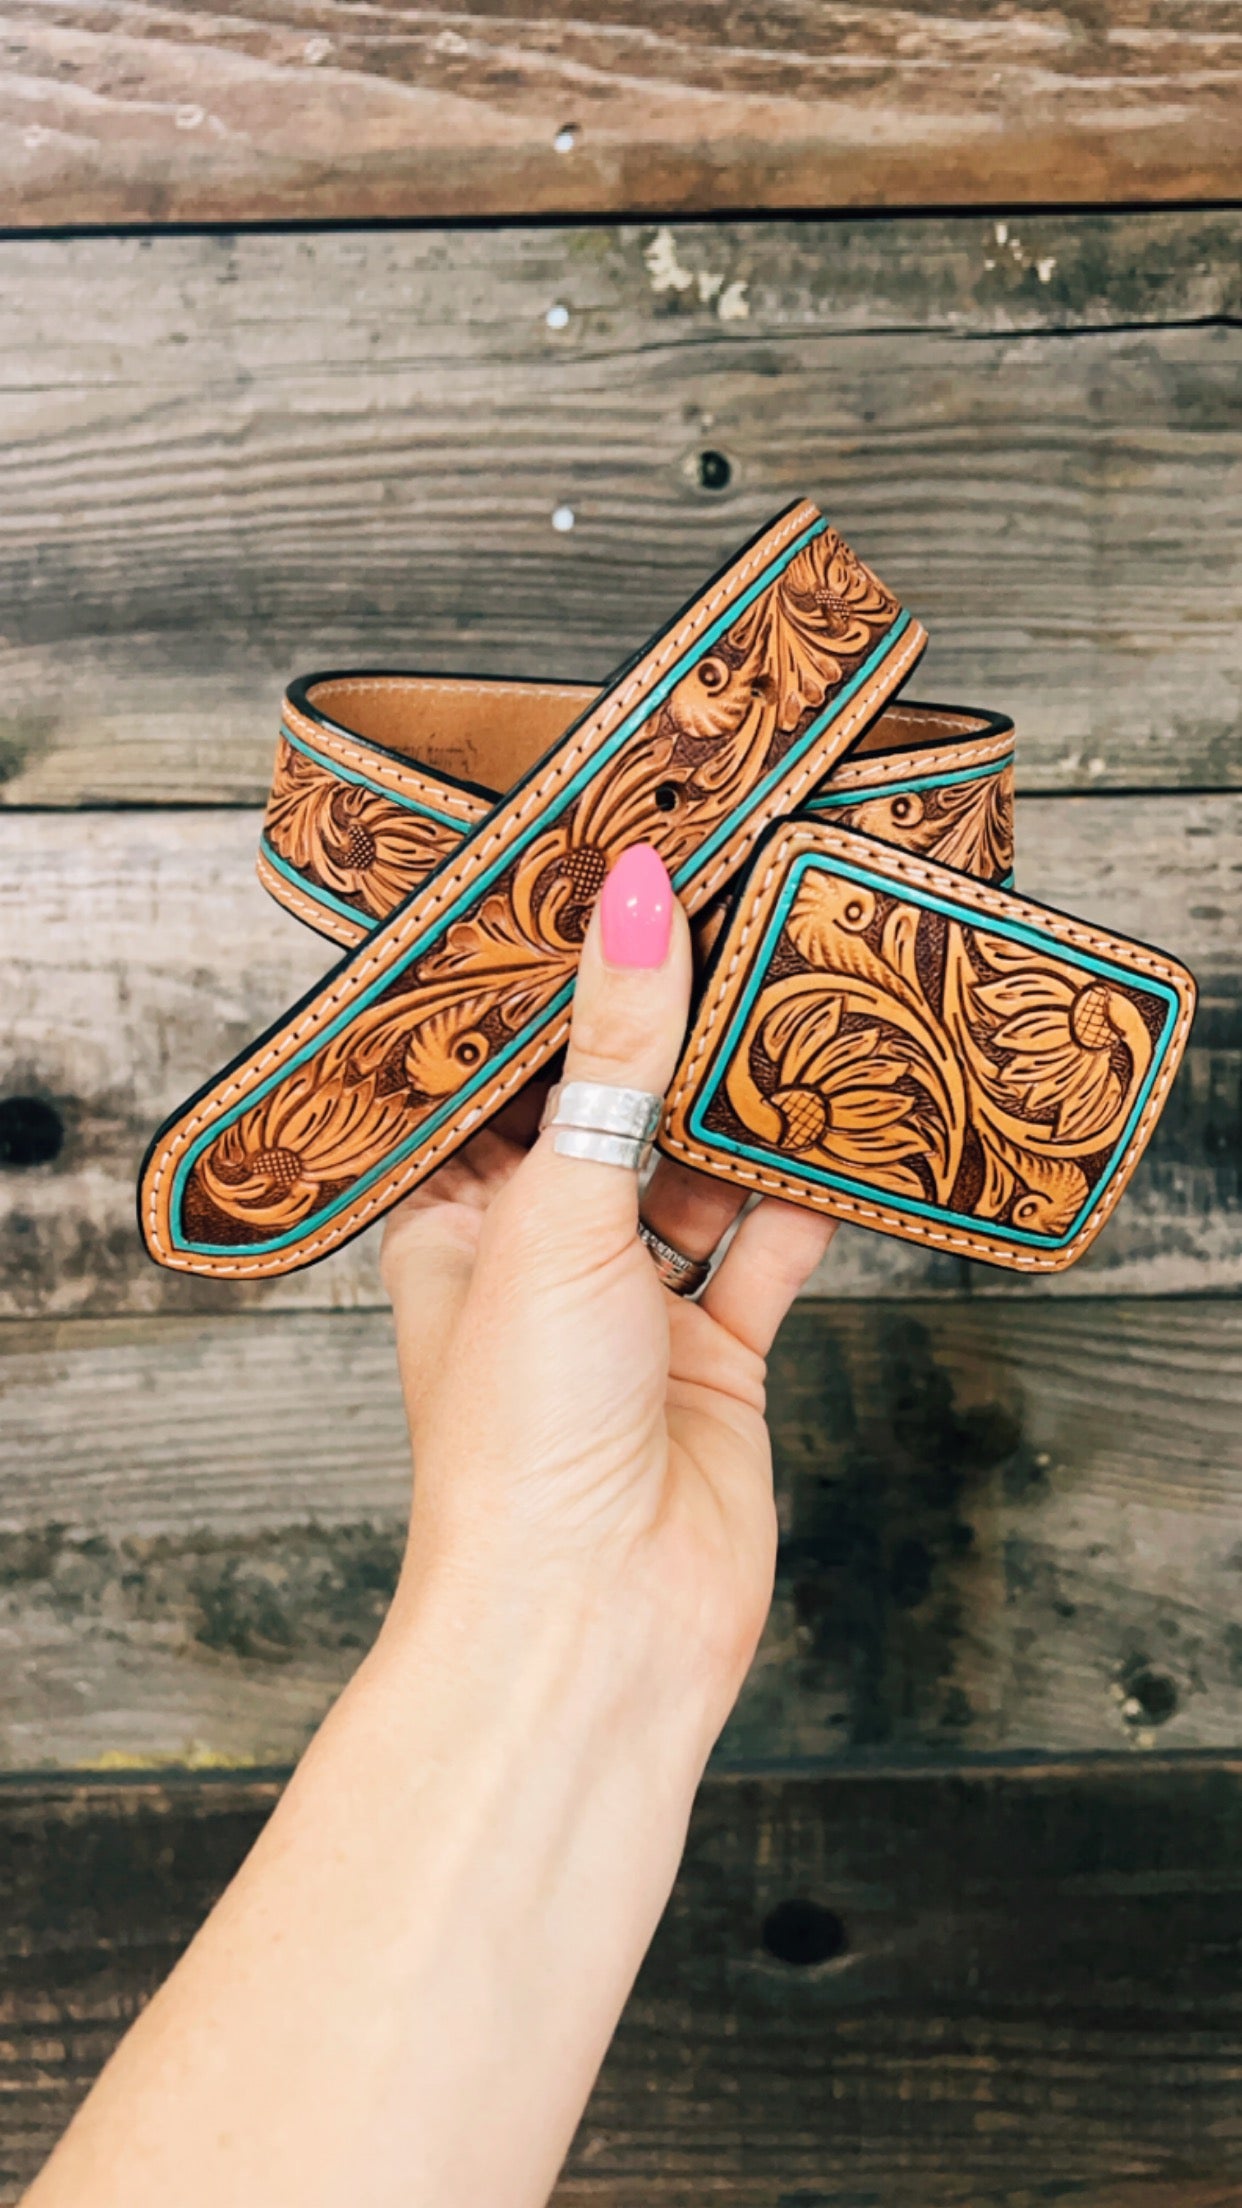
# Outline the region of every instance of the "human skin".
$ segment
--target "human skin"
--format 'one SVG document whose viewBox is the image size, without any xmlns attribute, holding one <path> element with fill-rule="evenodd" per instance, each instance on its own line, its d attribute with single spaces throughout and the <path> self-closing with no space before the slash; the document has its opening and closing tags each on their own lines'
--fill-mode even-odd
<svg viewBox="0 0 1242 2208">
<path fill-rule="evenodd" d="M 416 2208 L 538 2208 L 548 2196 L 676 1872 L 696 1785 L 752 1658 L 770 1600 L 776 1540 L 770 1454 L 763 1412 L 764 1356 L 790 1301 L 825 1250 L 830 1224 L 769 1199 L 746 1214 L 700 1303 L 671 1297 L 636 1236 L 637 1188 L 632 1173 L 559 1155 L 548 1132 L 527 1148 L 518 1128 L 485 1131 L 390 1216 L 382 1252 L 417 1472 L 401 1581 L 376 1644 L 318 1732 L 250 1856 L 171 1976 L 122 2043 L 27 2198 L 28 2208 Z M 684 1034 L 690 986 L 689 930 L 656 855 L 640 846 L 610 874 L 584 946 L 565 1076 L 663 1091 Z M 737 1209 L 727 1190 L 662 1163 L 643 1202 L 646 1217 L 687 1252 L 712 1249 Z"/>
</svg>

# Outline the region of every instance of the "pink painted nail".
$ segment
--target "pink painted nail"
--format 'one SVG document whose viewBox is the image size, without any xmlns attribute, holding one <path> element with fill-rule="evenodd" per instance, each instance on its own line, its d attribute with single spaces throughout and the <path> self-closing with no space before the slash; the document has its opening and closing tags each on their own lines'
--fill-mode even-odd
<svg viewBox="0 0 1242 2208">
<path fill-rule="evenodd" d="M 671 935 L 673 892 L 670 878 L 661 856 L 653 846 L 643 843 L 625 849 L 608 873 L 599 899 L 603 954 L 609 966 L 653 969 L 662 966 L 668 953 Z"/>
</svg>

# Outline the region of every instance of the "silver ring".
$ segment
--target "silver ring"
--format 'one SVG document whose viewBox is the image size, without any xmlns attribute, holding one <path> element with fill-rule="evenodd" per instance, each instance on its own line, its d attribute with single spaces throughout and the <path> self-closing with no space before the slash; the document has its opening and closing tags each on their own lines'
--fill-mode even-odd
<svg viewBox="0 0 1242 2208">
<path fill-rule="evenodd" d="M 682 1297 L 694 1297 L 706 1283 L 712 1268 L 712 1258 L 692 1258 L 670 1243 L 640 1217 L 638 1224 L 638 1234 L 650 1254 L 660 1279 L 671 1292 Z"/>
<path fill-rule="evenodd" d="M 663 1107 L 663 1097 L 635 1089 L 586 1081 L 571 1081 L 555 1085 L 547 1096 L 540 1125 L 554 1129 L 554 1147 L 560 1154 L 640 1172 L 647 1161 Z"/>
</svg>

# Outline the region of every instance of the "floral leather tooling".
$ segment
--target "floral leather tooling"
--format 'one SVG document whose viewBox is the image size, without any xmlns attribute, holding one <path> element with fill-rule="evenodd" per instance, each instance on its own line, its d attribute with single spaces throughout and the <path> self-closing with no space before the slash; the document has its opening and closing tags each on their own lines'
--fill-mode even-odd
<svg viewBox="0 0 1242 2208">
<path fill-rule="evenodd" d="M 896 701 L 926 642 L 922 629 L 810 505 L 800 502 L 762 531 L 605 688 L 398 674 L 325 675 L 295 682 L 287 696 L 258 869 L 279 902 L 347 950 L 319 987 L 166 1122 L 147 1153 L 139 1191 L 140 1226 L 152 1256 L 176 1270 L 255 1278 L 315 1262 L 381 1216 L 547 1065 L 564 1042 L 580 943 L 609 863 L 630 842 L 655 843 L 694 922 L 700 981 L 691 1028 L 668 1098 L 658 1146 L 699 1170 L 941 1249 L 1032 1272 L 1072 1263 L 1103 1225 L 1148 1140 L 1186 1043 L 1195 991 L 1176 961 L 1025 900 L 1013 891 L 1012 723 L 988 712 Z"/>
</svg>

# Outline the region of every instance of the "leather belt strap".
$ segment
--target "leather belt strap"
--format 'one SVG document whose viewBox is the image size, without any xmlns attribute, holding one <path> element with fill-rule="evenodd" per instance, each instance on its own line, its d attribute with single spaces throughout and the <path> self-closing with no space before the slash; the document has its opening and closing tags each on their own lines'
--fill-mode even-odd
<svg viewBox="0 0 1242 2208">
<path fill-rule="evenodd" d="M 367 938 L 497 804 L 499 791 L 516 752 L 524 765 L 597 695 L 593 687 L 518 680 L 376 673 L 303 677 L 288 690 L 257 864 L 260 881 L 279 904 L 329 939 L 352 947 Z M 798 808 L 918 850 L 1002 885 L 1011 878 L 1013 843 L 1013 723 L 992 712 L 902 701 L 884 708 L 849 756 L 839 762 Z M 701 950 L 710 931 L 700 919 L 695 928 Z M 351 732 L 332 717 L 345 714 L 356 724 Z"/>
<path fill-rule="evenodd" d="M 417 1184 L 555 1055 L 565 1038 L 578 950 L 608 863 L 629 842 L 659 847 L 695 926 L 704 984 L 660 1140 L 698 1168 L 915 1239 L 1033 1271 L 1070 1263 L 1103 1223 L 1146 1142 L 1186 1040 L 1194 989 L 1183 968 L 1012 896 L 1012 724 L 992 713 L 890 702 L 924 648 L 925 633 L 810 505 L 800 502 L 763 531 L 606 688 L 381 674 L 307 677 L 288 693 L 258 871 L 279 902 L 350 952 L 316 989 L 159 1130 L 142 1170 L 139 1219 L 151 1255 L 176 1269 L 240 1279 L 293 1270 L 338 1248 Z"/>
</svg>

